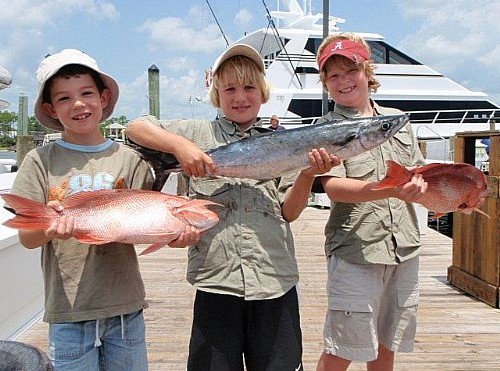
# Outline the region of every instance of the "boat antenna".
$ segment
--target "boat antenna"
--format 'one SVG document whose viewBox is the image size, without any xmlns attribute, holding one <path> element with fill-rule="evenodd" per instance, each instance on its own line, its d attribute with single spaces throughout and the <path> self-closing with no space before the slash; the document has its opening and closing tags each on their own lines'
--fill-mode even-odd
<svg viewBox="0 0 500 371">
<path fill-rule="evenodd" d="M 229 46 L 229 44 L 228 40 L 225 35 L 219 22 L 214 12 L 213 11 L 211 6 L 208 0 L 206 0 L 206 2 L 213 16 L 220 31 L 226 42 L 226 46 Z"/>
<path fill-rule="evenodd" d="M 265 0 L 262 0 L 262 2 L 266 11 L 267 15 L 268 23 L 268 29 L 270 25 L 275 35 L 276 40 L 278 41 L 282 49 L 284 50 L 291 67 L 301 89 L 303 88 L 302 82 L 300 80 L 296 72 L 290 57 L 283 42 L 275 25 L 269 10 L 266 3 L 265 4 Z M 267 36 L 267 31 L 266 34 Z"/>
</svg>

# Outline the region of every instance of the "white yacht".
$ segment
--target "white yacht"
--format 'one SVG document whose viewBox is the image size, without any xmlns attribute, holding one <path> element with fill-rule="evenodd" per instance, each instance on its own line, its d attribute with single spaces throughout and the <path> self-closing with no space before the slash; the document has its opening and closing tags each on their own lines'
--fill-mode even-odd
<svg viewBox="0 0 500 371">
<path fill-rule="evenodd" d="M 0 340 L 9 340 L 13 339 L 41 317 L 43 310 L 43 282 L 41 268 L 40 249 L 29 250 L 23 247 L 19 241 L 17 230 L 6 227 L 1 224 L 13 216 L 10 212 L 3 208 L 3 201 L 0 199 L 0 292 L 3 301 L 0 307 Z M 9 193 L 16 175 L 15 169 L 16 161 L 12 159 L 0 159 L 0 193 Z M 12 81 L 9 71 L 0 66 L 0 90 L 8 87 Z M 0 110 L 8 107 L 9 103 L 0 99 Z"/>
<path fill-rule="evenodd" d="M 359 33 L 368 43 L 372 51 L 372 57 L 376 65 L 376 74 L 381 86 L 371 97 L 380 105 L 397 108 L 410 114 L 413 129 L 418 139 L 426 142 L 427 158 L 429 162 L 453 161 L 453 143 L 451 139 L 457 132 L 495 130 L 499 127 L 500 106 L 490 100 L 487 94 L 470 90 L 387 43 L 382 35 L 375 33 Z M 323 14 L 311 14 L 311 0 L 304 0 L 302 7 L 297 0 L 281 0 L 282 9 L 268 12 L 268 26 L 247 34 L 234 43 L 250 44 L 260 53 L 264 60 L 266 68 L 266 75 L 272 86 L 272 92 L 268 103 L 262 106 L 260 114 L 265 121 L 273 115 L 279 116 L 282 124 L 289 128 L 299 125 L 310 124 L 322 115 L 322 105 L 323 92 L 315 57 L 323 38 Z M 343 32 L 339 26 L 346 20 L 329 15 L 329 34 Z M 481 167 L 488 158 L 483 147 L 478 140 L 476 144 L 476 166 Z M 323 194 L 317 194 L 315 201 L 318 206 L 329 206 L 329 202 Z M 426 210 L 422 221 L 425 225 Z"/>
<path fill-rule="evenodd" d="M 490 121 L 500 119 L 500 107 L 489 99 L 485 93 L 472 91 L 407 55 L 385 41 L 384 37 L 376 33 L 360 33 L 368 42 L 372 50 L 372 57 L 376 64 L 376 75 L 382 86 L 372 97 L 381 105 L 398 108 L 411 114 L 413 127 L 419 138 L 448 138 L 458 131 L 477 130 L 488 130 Z M 268 103 L 261 108 L 261 116 L 266 119 L 275 113 L 286 126 L 311 123 L 322 114 L 322 97 L 323 91 L 319 78 L 315 55 L 323 37 L 322 14 L 312 14 L 305 8 L 310 7 L 310 1 L 304 1 L 304 7 L 300 6 L 297 0 L 282 0 L 283 9 L 270 12 L 269 26 L 247 34 L 235 42 L 252 45 L 262 56 L 265 62 L 267 79 L 272 83 L 272 94 Z M 341 32 L 339 25 L 345 20 L 331 16 L 329 20 L 329 33 Z"/>
</svg>

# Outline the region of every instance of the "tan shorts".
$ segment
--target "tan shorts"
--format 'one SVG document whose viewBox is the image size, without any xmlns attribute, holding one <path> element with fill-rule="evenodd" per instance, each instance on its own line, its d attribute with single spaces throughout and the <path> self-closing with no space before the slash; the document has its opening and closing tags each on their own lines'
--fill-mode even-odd
<svg viewBox="0 0 500 371">
<path fill-rule="evenodd" d="M 366 362 L 377 358 L 379 343 L 392 351 L 407 352 L 413 352 L 416 328 L 416 315 L 419 296 L 418 281 L 419 257 L 413 258 L 398 265 L 366 264 L 352 264 L 333 256 L 328 258 L 328 309 L 324 329 L 325 352 L 349 360 Z"/>
</svg>

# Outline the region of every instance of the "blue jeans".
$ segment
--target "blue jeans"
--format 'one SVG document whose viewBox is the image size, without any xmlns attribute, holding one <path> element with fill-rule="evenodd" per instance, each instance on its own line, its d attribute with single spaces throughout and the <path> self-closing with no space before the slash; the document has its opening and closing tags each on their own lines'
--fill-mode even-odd
<svg viewBox="0 0 500 371">
<path fill-rule="evenodd" d="M 53 323 L 49 325 L 49 339 L 50 343 L 49 356 L 56 370 L 81 371 L 97 371 L 101 370 L 117 371 L 122 370 L 143 371 L 148 369 L 145 335 L 145 324 L 142 310 L 134 313 L 96 320 L 92 320 L 72 323 Z"/>
</svg>

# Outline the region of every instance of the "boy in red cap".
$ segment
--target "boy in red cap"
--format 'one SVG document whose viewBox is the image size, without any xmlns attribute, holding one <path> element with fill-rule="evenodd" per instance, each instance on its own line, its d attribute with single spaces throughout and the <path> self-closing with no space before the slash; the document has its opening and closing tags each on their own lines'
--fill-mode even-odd
<svg viewBox="0 0 500 371">
<path fill-rule="evenodd" d="M 385 160 L 392 159 L 408 167 L 424 164 L 424 159 L 419 149 L 411 128 L 408 124 L 385 143 L 374 149 L 345 161 L 319 178 L 324 190 L 332 201 L 330 216 L 325 230 L 326 240 L 325 245 L 328 261 L 328 280 L 327 284 L 328 308 L 324 329 L 324 350 L 317 367 L 317 371 L 334 370 L 346 370 L 352 361 L 365 361 L 368 369 L 389 371 L 393 369 L 395 351 L 409 352 L 413 350 L 416 327 L 416 315 L 418 300 L 418 257 L 420 245 L 417 217 L 412 203 L 424 195 L 427 185 L 420 176 L 415 176 L 412 181 L 398 188 L 379 190 L 371 189 L 384 177 L 386 170 Z M 374 66 L 367 43 L 360 37 L 354 34 L 339 34 L 325 39 L 319 48 L 317 58 L 322 83 L 335 103 L 334 109 L 326 115 L 326 119 L 341 119 L 399 114 L 398 110 L 378 106 L 370 97 L 371 92 L 375 92 L 380 85 L 374 75 Z"/>
</svg>

